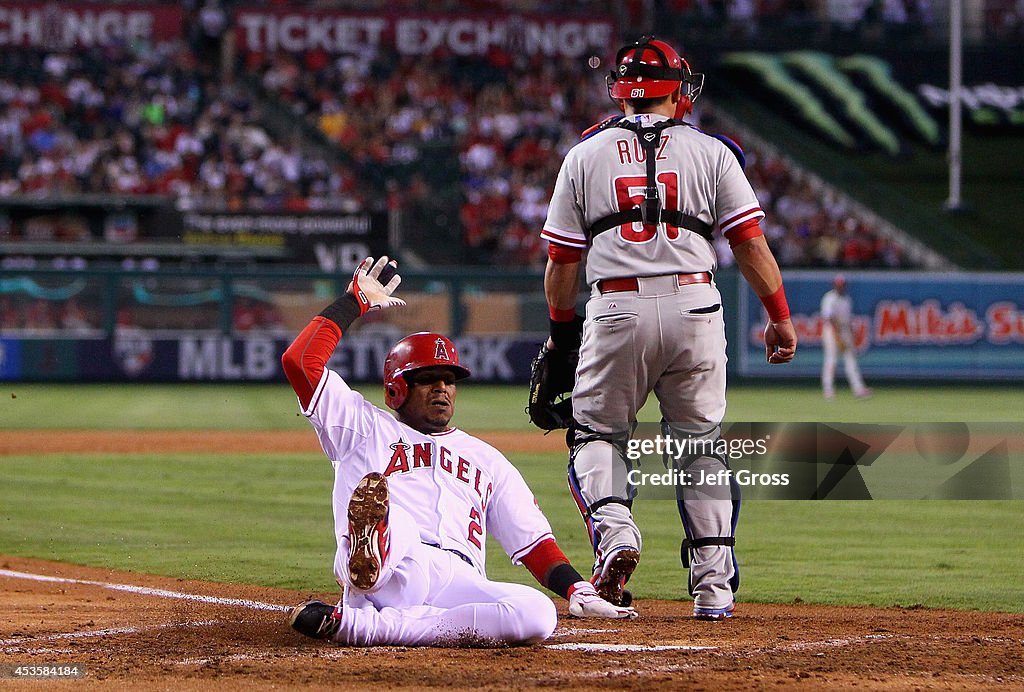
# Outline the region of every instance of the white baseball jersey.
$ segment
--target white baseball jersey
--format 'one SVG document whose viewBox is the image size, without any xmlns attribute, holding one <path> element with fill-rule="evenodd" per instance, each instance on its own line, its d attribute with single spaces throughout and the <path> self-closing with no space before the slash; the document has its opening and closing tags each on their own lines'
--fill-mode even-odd
<svg viewBox="0 0 1024 692">
<path fill-rule="evenodd" d="M 820 310 L 821 317 L 828 323 L 835 319 L 843 331 L 847 330 L 851 327 L 852 313 L 852 300 L 848 293 L 843 295 L 834 290 L 830 290 L 822 298 Z"/>
<path fill-rule="evenodd" d="M 696 233 L 665 224 L 645 226 L 638 221 L 610 229 L 588 241 L 586 229 L 596 221 L 611 214 L 631 209 L 642 204 L 646 182 L 645 153 L 633 131 L 609 126 L 577 144 L 567 153 L 556 182 L 541 236 L 548 241 L 589 251 L 586 263 L 588 284 L 601 279 L 713 271 L 718 265 L 713 245 Z M 686 124 L 663 129 L 656 154 L 659 195 L 665 209 L 682 211 L 725 233 L 747 221 L 765 216 L 759 203 L 734 154 L 723 143 Z M 640 114 L 627 117 L 645 126 L 667 119 L 659 114 Z"/>
<path fill-rule="evenodd" d="M 469 561 L 480 574 L 485 574 L 485 535 L 489 531 L 516 564 L 539 543 L 553 537 L 551 528 L 518 470 L 495 448 L 457 428 L 435 434 L 420 433 L 368 402 L 335 372 L 325 369 L 308 409 L 303 411 L 314 427 L 324 451 L 335 467 L 334 501 L 336 538 L 340 547 L 348 530 L 346 509 L 352 492 L 362 477 L 373 471 L 387 476 L 392 505 L 399 506 L 411 515 L 419 528 L 421 542 L 455 552 Z"/>
</svg>

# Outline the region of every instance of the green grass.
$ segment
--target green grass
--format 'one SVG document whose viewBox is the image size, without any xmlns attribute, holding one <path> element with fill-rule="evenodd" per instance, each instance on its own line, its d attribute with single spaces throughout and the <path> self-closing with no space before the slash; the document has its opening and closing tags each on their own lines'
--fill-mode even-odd
<svg viewBox="0 0 1024 692">
<path fill-rule="evenodd" d="M 190 429 L 309 430 L 309 424 L 298 414 L 294 395 L 288 385 L 74 385 L 6 383 L 0 394 L 0 429 Z M 729 387 L 727 418 L 733 421 L 818 421 L 866 423 L 936 421 L 1024 421 L 1024 389 L 1012 386 L 973 387 L 969 386 L 928 387 L 900 385 L 875 387 L 876 395 L 870 400 L 856 401 L 841 387 L 835 401 L 824 402 L 816 385 L 766 385 L 750 383 Z M 460 386 L 455 423 L 470 431 L 486 429 L 533 431 L 524 412 L 527 393 L 522 388 L 465 384 Z M 380 386 L 368 385 L 357 387 L 373 404 L 384 406 Z M 642 421 L 661 420 L 653 396 L 639 416 Z"/>
<path fill-rule="evenodd" d="M 332 591 L 331 465 L 319 454 L 225 455 L 53 455 L 0 456 L 0 553 L 183 577 L 288 587 L 310 591 Z M 1024 589 L 1018 576 L 1024 571 L 1024 505 L 1018 502 L 946 501 L 801 502 L 762 501 L 745 503 L 738 533 L 743 582 L 740 600 L 947 607 L 1024 612 Z M 0 407 L 1 429 L 40 427 L 289 429 L 309 426 L 294 414 L 294 400 L 286 387 L 179 386 L 131 387 L 8 385 L 17 398 L 5 394 Z M 928 420 L 1021 420 L 1020 393 L 1008 388 L 888 388 L 866 403 L 841 397 L 826 407 L 813 387 L 733 387 L 730 398 L 731 419 L 843 420 L 877 422 Z M 685 598 L 685 573 L 678 564 L 679 521 L 673 501 L 639 502 L 635 511 L 645 537 L 644 561 L 631 583 L 639 598 Z M 591 557 L 580 519 L 566 489 L 564 455 L 513 454 L 572 561 L 585 572 Z M 466 387 L 460 393 L 459 419 L 467 429 L 500 428 L 529 430 L 516 414 L 524 395 L 521 389 Z M 489 572 L 492 578 L 532 583 L 524 569 L 511 566 L 493 540 L 490 545 Z"/>
<path fill-rule="evenodd" d="M 0 553 L 217 581 L 251 583 L 301 588 L 313 585 L 328 589 L 333 551 L 332 515 L 330 505 L 331 471 L 327 460 L 308 455 L 228 456 L 198 455 L 103 456 L 86 454 L 33 457 L 0 457 L 5 482 L 0 490 Z"/>
<path fill-rule="evenodd" d="M 297 412 L 296 398 L 287 385 L 252 385 L 246 386 L 211 384 L 135 385 L 89 384 L 74 385 L 5 383 L 0 391 L 0 429 L 151 429 L 174 430 L 210 429 L 228 430 L 303 429 L 310 426 Z"/>
</svg>

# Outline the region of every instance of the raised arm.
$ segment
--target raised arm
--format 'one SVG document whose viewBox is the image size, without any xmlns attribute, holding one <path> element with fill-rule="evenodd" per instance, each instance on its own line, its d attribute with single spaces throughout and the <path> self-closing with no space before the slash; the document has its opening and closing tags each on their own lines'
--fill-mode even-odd
<svg viewBox="0 0 1024 692">
<path fill-rule="evenodd" d="M 375 262 L 372 257 L 366 258 L 356 269 L 344 295 L 320 312 L 302 331 L 282 355 L 282 367 L 303 408 L 308 407 L 328 361 L 344 333 L 357 318 L 369 311 L 406 304 L 402 300 L 391 296 L 402 280 L 397 273 L 397 262 L 383 256 Z"/>
</svg>

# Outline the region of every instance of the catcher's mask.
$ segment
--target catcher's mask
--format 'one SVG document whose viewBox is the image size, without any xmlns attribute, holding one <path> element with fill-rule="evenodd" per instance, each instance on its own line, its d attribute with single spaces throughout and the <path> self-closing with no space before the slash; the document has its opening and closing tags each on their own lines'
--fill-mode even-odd
<svg viewBox="0 0 1024 692">
<path fill-rule="evenodd" d="M 680 94 L 675 117 L 680 118 L 692 111 L 693 103 L 702 91 L 704 80 L 703 73 L 694 73 L 687 62 L 668 44 L 651 36 L 644 36 L 639 40 L 620 49 L 615 58 L 616 67 L 606 78 L 609 95 L 614 101 L 639 98 L 646 99 L 668 96 L 679 88 Z"/>
<path fill-rule="evenodd" d="M 409 387 L 405 375 L 419 369 L 430 367 L 446 367 L 454 373 L 457 380 L 470 377 L 470 371 L 459 364 L 458 354 L 452 341 L 440 334 L 428 332 L 420 332 L 405 337 L 392 348 L 384 361 L 384 390 L 386 406 L 397 411 L 404 403 L 408 395 Z"/>
</svg>

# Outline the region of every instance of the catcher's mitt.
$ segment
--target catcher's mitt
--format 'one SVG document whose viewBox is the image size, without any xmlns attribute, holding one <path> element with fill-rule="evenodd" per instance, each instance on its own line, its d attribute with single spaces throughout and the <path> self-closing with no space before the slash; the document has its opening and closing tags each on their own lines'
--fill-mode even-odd
<svg viewBox="0 0 1024 692">
<path fill-rule="evenodd" d="M 569 427 L 572 422 L 572 404 L 570 395 L 574 385 L 576 365 L 578 361 L 578 350 L 556 349 L 551 351 L 544 343 L 531 365 L 530 388 L 528 405 L 526 410 L 532 423 L 540 429 L 547 431 Z"/>
</svg>

